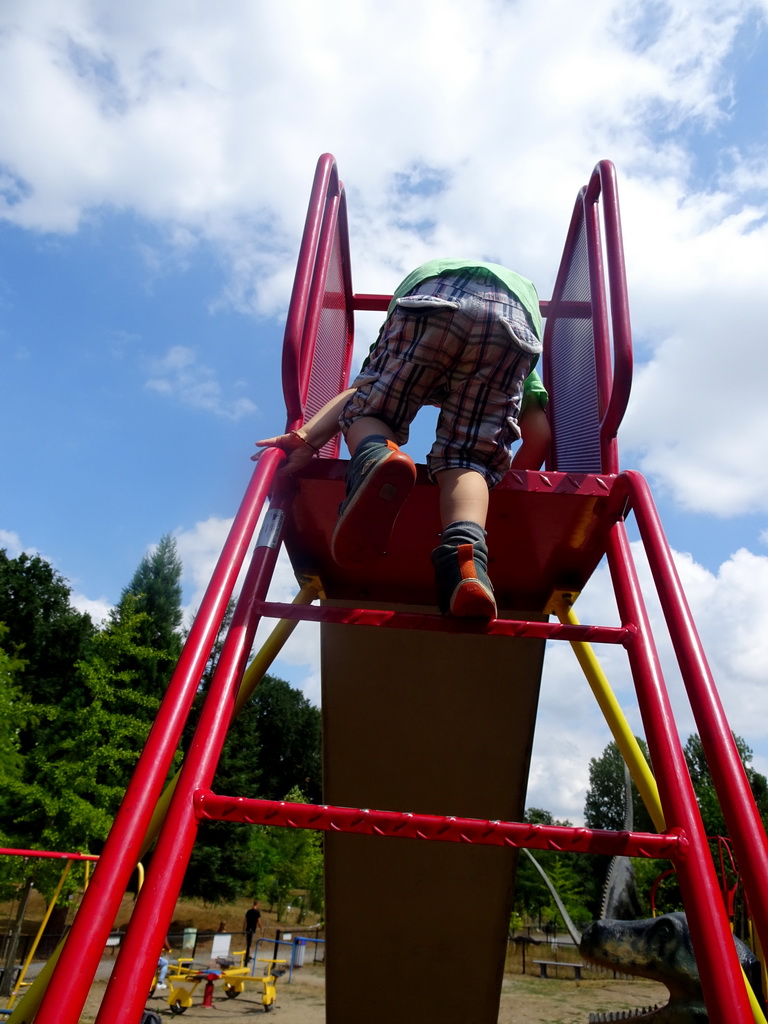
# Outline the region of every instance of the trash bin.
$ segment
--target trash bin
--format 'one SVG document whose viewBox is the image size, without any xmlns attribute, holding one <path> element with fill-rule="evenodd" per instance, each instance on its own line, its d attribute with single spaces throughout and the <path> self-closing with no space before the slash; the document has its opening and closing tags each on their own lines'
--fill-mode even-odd
<svg viewBox="0 0 768 1024">
<path fill-rule="evenodd" d="M 195 950 L 197 939 L 197 928 L 190 927 L 186 927 L 183 929 L 182 950 Z"/>
<path fill-rule="evenodd" d="M 302 938 L 298 938 L 294 941 L 293 960 L 293 967 L 302 967 L 304 964 L 306 949 L 306 940 Z"/>
</svg>

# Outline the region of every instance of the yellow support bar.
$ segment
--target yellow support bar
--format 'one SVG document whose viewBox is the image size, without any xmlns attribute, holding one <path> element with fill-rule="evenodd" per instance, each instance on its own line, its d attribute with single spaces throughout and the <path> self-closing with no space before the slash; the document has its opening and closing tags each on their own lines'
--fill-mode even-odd
<svg viewBox="0 0 768 1024">
<path fill-rule="evenodd" d="M 661 834 L 666 828 L 657 786 L 651 770 L 614 693 L 590 644 L 582 641 L 572 641 L 571 645 L 624 759 L 657 831 Z M 557 615 L 562 623 L 580 625 L 579 621 L 572 607 L 573 594 L 569 592 L 556 592 L 551 596 L 547 612 Z"/>
<path fill-rule="evenodd" d="M 64 883 L 72 866 L 72 860 L 68 860 L 63 870 L 53 896 L 47 908 L 37 933 L 25 960 L 15 987 L 9 998 L 7 1009 L 10 1009 L 22 988 L 26 974 L 41 939 L 46 926 L 51 915 Z M 12 969 L 12 963 L 7 969 Z"/>
</svg>

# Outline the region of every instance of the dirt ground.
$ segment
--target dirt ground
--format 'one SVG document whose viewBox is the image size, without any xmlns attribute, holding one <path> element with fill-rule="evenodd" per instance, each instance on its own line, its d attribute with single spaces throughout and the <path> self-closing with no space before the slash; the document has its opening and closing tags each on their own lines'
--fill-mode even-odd
<svg viewBox="0 0 768 1024">
<path fill-rule="evenodd" d="M 577 981 L 558 979 L 543 979 L 531 976 L 511 975 L 504 980 L 498 1024 L 587 1024 L 590 1013 L 624 1010 L 666 1002 L 666 989 L 652 982 L 605 979 Z M 264 1018 L 267 1024 L 325 1024 L 324 976 L 322 966 L 311 965 L 295 971 L 290 985 L 284 977 L 278 981 L 276 1003 L 268 1018 L 261 1002 L 258 984 L 235 999 L 227 999 L 217 985 L 212 1008 L 202 1007 L 202 988 L 195 993 L 195 1004 L 180 1016 L 172 1014 L 166 1001 L 160 998 L 149 999 L 146 1005 L 160 1014 L 163 1021 L 173 1019 L 188 1024 L 204 1021 L 219 1024 L 243 1024 Z M 80 1024 L 92 1024 L 103 994 L 105 982 L 96 982 Z M 365 1009 L 361 1008 L 360 1020 L 365 1021 Z"/>
<path fill-rule="evenodd" d="M 510 948 L 502 992 L 498 1024 L 587 1024 L 590 1013 L 608 1013 L 667 1002 L 667 992 L 663 986 L 646 981 L 626 981 L 607 976 L 588 978 L 579 982 L 557 978 L 542 979 L 533 973 L 523 975 L 519 950 Z M 213 1008 L 202 1006 L 204 991 L 202 984 L 193 992 L 193 1005 L 181 1015 L 173 1015 L 163 993 L 147 1000 L 146 1007 L 159 1013 L 164 1022 L 174 1020 L 188 1024 L 204 1021 L 220 1024 L 242 1024 L 263 1019 L 269 1024 L 325 1024 L 324 966 L 309 962 L 294 972 L 291 983 L 285 975 L 277 981 L 277 999 L 268 1018 L 261 1000 L 261 986 L 254 983 L 235 999 L 226 998 L 219 983 L 214 989 Z M 191 925 L 210 932 L 221 926 L 233 932 L 234 949 L 241 938 L 242 917 L 251 900 L 243 899 L 230 906 L 213 908 L 191 901 L 179 902 L 174 929 Z M 107 981 L 96 980 L 81 1019 L 81 1024 L 94 1024 Z M 276 927 L 298 928 L 295 914 L 281 921 L 263 906 L 267 935 L 274 936 Z M 127 897 L 118 920 L 120 926 L 129 918 L 133 900 Z M 109 956 L 103 963 L 104 971 L 99 975 L 105 978 L 115 959 Z M 361 1006 L 360 1020 L 365 1021 L 365 1008 Z M 34 912 L 29 927 L 37 927 Z M 0 915 L 4 909 L 8 917 L 10 908 L 0 906 Z"/>
</svg>

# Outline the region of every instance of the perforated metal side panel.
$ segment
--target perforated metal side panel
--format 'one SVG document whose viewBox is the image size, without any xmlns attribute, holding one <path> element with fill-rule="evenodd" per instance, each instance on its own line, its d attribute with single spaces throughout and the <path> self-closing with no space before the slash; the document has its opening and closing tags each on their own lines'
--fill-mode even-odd
<svg viewBox="0 0 768 1024">
<path fill-rule="evenodd" d="M 595 362 L 592 318 L 560 316 L 555 308 L 549 332 L 547 356 L 549 365 L 552 396 L 551 411 L 554 441 L 553 448 L 553 464 L 556 469 L 567 472 L 601 472 L 598 397 Z M 587 303 L 591 301 L 588 254 L 585 223 L 582 218 L 581 228 L 575 240 L 560 301 Z"/>
</svg>

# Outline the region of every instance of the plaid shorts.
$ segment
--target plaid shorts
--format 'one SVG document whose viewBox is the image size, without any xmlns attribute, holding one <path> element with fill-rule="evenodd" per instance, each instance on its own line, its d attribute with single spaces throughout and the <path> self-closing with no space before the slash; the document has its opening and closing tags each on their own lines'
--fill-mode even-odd
<svg viewBox="0 0 768 1024">
<path fill-rule="evenodd" d="M 541 342 L 531 329 L 523 306 L 493 274 L 472 268 L 424 280 L 409 294 L 402 297 L 382 328 L 368 364 L 351 385 L 356 389 L 342 411 L 339 422 L 344 432 L 360 417 L 373 416 L 389 424 L 399 445 L 407 443 L 410 423 L 422 405 L 438 405 L 440 409 L 435 440 L 426 461 L 430 476 L 444 469 L 469 468 L 480 472 L 492 488 L 510 468 L 511 444 L 521 436 L 517 423 L 525 379 L 541 351 Z"/>
</svg>

